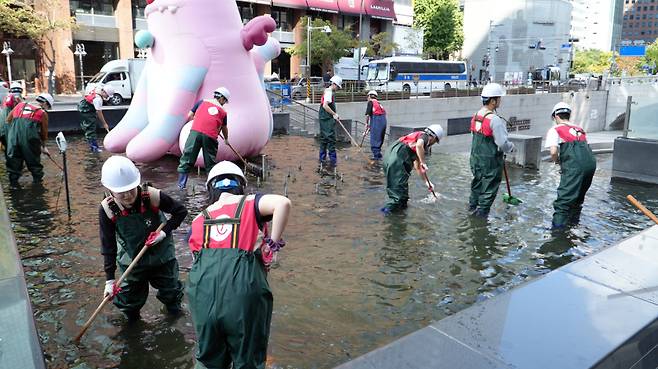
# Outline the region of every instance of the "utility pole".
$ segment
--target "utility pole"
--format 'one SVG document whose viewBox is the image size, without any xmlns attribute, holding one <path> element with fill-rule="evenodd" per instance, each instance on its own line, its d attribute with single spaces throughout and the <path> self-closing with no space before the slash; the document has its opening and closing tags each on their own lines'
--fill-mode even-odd
<svg viewBox="0 0 658 369">
<path fill-rule="evenodd" d="M 360 0 L 359 17 L 359 40 L 358 49 L 357 72 L 358 76 L 357 89 L 361 88 L 360 87 L 361 77 L 361 61 L 362 57 L 361 53 L 362 45 L 361 46 L 362 38 L 362 22 L 363 8 L 364 0 Z"/>
</svg>

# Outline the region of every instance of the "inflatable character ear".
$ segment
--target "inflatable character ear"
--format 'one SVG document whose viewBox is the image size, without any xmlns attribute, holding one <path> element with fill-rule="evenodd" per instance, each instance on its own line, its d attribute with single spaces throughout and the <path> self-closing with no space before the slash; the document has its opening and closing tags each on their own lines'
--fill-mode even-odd
<svg viewBox="0 0 658 369">
<path fill-rule="evenodd" d="M 247 23 L 241 31 L 241 35 L 243 47 L 248 51 L 252 49 L 254 45 L 260 46 L 266 44 L 268 37 L 268 33 L 273 32 L 276 28 L 276 23 L 272 17 L 268 16 L 258 16 Z"/>
</svg>

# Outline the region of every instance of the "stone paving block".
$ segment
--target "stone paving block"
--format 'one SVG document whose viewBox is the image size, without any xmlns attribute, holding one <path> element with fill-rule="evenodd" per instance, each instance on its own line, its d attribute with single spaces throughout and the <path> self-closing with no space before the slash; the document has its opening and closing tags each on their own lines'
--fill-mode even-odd
<svg viewBox="0 0 658 369">
<path fill-rule="evenodd" d="M 560 270 L 556 270 L 539 279 L 521 286 L 505 294 L 468 309 L 434 324 L 434 327 L 485 355 L 517 368 L 549 369 L 579 369 L 591 367 L 630 338 L 658 316 L 658 306 L 627 295 L 611 299 L 618 291 Z"/>
<path fill-rule="evenodd" d="M 18 369 L 40 369 L 45 368 L 41 349 L 36 332 L 30 304 L 22 277 L 0 280 L 0 318 L 0 368 L 5 369 L 13 368 Z"/>
<path fill-rule="evenodd" d="M 561 270 L 606 286 L 619 291 L 608 298 L 613 299 L 619 298 L 624 295 L 630 295 L 658 305 L 658 241 L 644 232 L 578 262 L 564 266 Z M 658 226 L 653 228 L 658 230 Z"/>
<path fill-rule="evenodd" d="M 451 338 L 431 327 L 427 327 L 400 339 L 393 344 L 385 346 L 338 367 L 338 369 L 423 369 L 429 368 L 444 369 L 501 369 L 509 367 L 502 363 L 487 357 Z"/>
</svg>

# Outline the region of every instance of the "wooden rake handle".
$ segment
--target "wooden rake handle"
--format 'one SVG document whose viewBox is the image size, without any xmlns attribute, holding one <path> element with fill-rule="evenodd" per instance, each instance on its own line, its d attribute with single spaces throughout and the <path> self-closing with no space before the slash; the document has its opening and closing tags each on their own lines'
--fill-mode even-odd
<svg viewBox="0 0 658 369">
<path fill-rule="evenodd" d="M 627 199 L 635 206 L 647 216 L 657 224 L 658 224 L 658 218 L 649 210 L 644 206 L 636 199 L 631 195 L 627 195 Z"/>
<path fill-rule="evenodd" d="M 114 296 L 108 294 L 103 300 L 83 326 L 80 332 L 76 336 L 73 341 L 78 342 L 91 325 L 97 316 L 102 310 L 106 304 L 112 300 Z M 128 267 L 120 277 L 115 283 L 116 286 L 120 286 L 123 281 L 129 274 L 149 248 L 149 247 L 144 246 Z M 166 223 L 161 223 L 155 232 L 159 233 L 164 227 Z"/>
</svg>

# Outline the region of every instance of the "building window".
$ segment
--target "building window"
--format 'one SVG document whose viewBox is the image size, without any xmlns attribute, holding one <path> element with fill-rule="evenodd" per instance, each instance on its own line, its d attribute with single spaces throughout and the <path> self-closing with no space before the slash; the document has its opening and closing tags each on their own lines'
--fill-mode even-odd
<svg viewBox="0 0 658 369">
<path fill-rule="evenodd" d="M 340 15 L 338 19 L 338 28 L 347 32 L 351 34 L 353 38 L 358 38 L 358 17 L 346 15 Z"/>
<path fill-rule="evenodd" d="M 239 12 L 243 22 L 243 24 L 245 24 L 254 18 L 254 13 L 253 9 L 251 5 L 246 5 L 238 4 L 238 6 Z"/>
<path fill-rule="evenodd" d="M 133 17 L 138 18 L 145 18 L 145 14 L 144 13 L 147 2 L 146 0 L 134 0 L 132 1 L 133 9 Z"/>
<path fill-rule="evenodd" d="M 278 29 L 282 31 L 292 31 L 292 14 L 289 9 L 283 8 L 273 7 L 271 17 L 276 21 Z"/>
<path fill-rule="evenodd" d="M 114 0 L 70 0 L 70 7 L 72 12 L 76 13 L 80 13 L 102 15 L 107 15 L 111 16 L 114 15 Z"/>
</svg>

